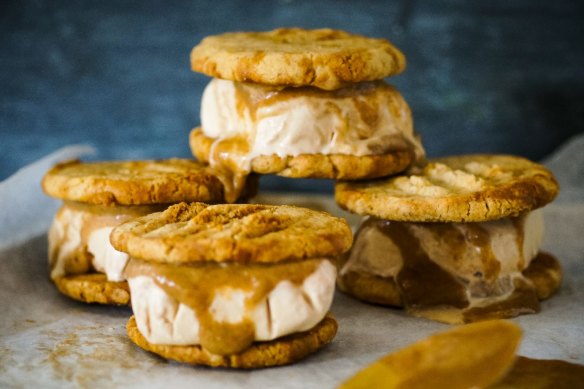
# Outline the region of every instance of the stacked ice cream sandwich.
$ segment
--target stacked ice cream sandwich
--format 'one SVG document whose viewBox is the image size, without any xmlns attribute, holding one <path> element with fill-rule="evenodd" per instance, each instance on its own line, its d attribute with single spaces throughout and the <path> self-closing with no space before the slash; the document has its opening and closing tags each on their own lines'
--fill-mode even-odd
<svg viewBox="0 0 584 389">
<path fill-rule="evenodd" d="M 366 301 L 407 307 L 408 312 L 446 322 L 465 322 L 539 311 L 539 301 L 551 295 L 559 286 L 561 275 L 559 264 L 552 256 L 538 253 L 544 230 L 541 213 L 535 210 L 553 199 L 559 190 L 553 176 L 544 167 L 520 158 L 503 156 L 466 156 L 431 162 L 425 161 L 422 145 L 413 129 L 411 112 L 398 91 L 380 79 L 399 73 L 405 66 L 404 55 L 387 41 L 362 37 L 331 30 L 281 29 L 265 33 L 232 33 L 207 38 L 191 52 L 193 70 L 215 77 L 204 91 L 201 112 L 202 127 L 191 132 L 191 149 L 196 157 L 231 175 L 236 186 L 248 173 L 275 174 L 295 178 L 315 177 L 340 180 L 336 190 L 337 201 L 341 207 L 369 217 L 358 234 L 352 252 L 341 261 L 339 284 L 343 290 Z"/>
<path fill-rule="evenodd" d="M 204 91 L 201 108 L 201 127 L 192 131 L 190 138 L 191 149 L 196 158 L 231 174 L 235 196 L 245 177 L 250 173 L 273 174 L 294 178 L 324 178 L 350 180 L 368 179 L 387 176 L 404 170 L 425 154 L 414 131 L 410 109 L 398 91 L 381 79 L 401 72 L 405 66 L 404 55 L 386 40 L 368 38 L 334 30 L 278 29 L 270 32 L 252 33 L 230 33 L 206 38 L 191 52 L 192 69 L 214 77 Z"/>
<path fill-rule="evenodd" d="M 294 207 L 181 205 L 127 222 L 112 231 L 112 244 L 132 258 L 125 272 L 130 286 L 134 316 L 128 324 L 128 331 L 133 341 L 141 347 L 168 358 L 194 364 L 248 368 L 290 363 L 328 343 L 336 333 L 336 321 L 328 314 L 336 280 L 336 267 L 330 264 L 351 247 L 352 234 L 345 221 L 319 212 Z M 191 52 L 192 69 L 214 77 L 204 91 L 201 109 L 202 126 L 191 132 L 190 143 L 194 156 L 214 169 L 222 180 L 228 203 L 239 196 L 250 174 L 275 174 L 295 178 L 361 179 L 382 177 L 402 171 L 423 157 L 424 152 L 413 128 L 410 109 L 397 90 L 381 80 L 404 69 L 404 56 L 386 40 L 367 38 L 333 30 L 280 29 L 263 33 L 230 33 L 206 38 Z"/>
</svg>

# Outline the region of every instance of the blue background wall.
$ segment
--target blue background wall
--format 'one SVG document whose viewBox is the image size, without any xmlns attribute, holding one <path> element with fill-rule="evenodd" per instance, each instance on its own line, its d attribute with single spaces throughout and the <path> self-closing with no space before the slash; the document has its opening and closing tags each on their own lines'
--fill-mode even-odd
<svg viewBox="0 0 584 389">
<path fill-rule="evenodd" d="M 409 64 L 406 72 L 390 81 L 400 89 L 413 110 L 416 129 L 421 133 L 429 156 L 473 152 L 506 152 L 541 159 L 574 133 L 584 132 L 584 1 L 394 1 L 282 1 L 150 1 L 6 1 L 0 7 L 0 180 L 7 177 L 20 167 L 60 147 L 72 143 L 90 143 L 98 149 L 100 159 L 190 157 L 187 141 L 189 130 L 199 123 L 200 95 L 209 78 L 190 72 L 189 51 L 206 35 L 235 30 L 266 30 L 282 26 L 339 28 L 366 35 L 388 38 L 405 52 Z M 330 184 L 268 178 L 261 187 L 268 189 L 330 190 Z"/>
</svg>

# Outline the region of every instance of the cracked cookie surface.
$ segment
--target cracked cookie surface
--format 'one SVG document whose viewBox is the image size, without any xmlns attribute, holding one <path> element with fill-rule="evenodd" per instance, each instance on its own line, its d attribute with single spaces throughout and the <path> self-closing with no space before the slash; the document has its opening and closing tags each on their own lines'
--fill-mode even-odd
<svg viewBox="0 0 584 389">
<path fill-rule="evenodd" d="M 352 233 L 346 221 L 323 212 L 292 206 L 244 205 L 233 204 L 209 205 L 202 203 L 181 203 L 170 207 L 166 210 L 129 221 L 115 228 L 110 237 L 112 245 L 118 250 L 126 252 L 133 257 L 147 260 L 176 263 L 207 261 L 226 262 L 224 261 L 267 263 L 325 257 L 334 257 L 348 251 L 352 242 Z"/>
<path fill-rule="evenodd" d="M 336 201 L 341 207 L 357 214 L 374 216 L 386 220 L 420 222 L 480 222 L 512 216 L 541 207 L 552 201 L 559 191 L 559 187 L 552 173 L 543 166 L 520 157 L 503 155 L 467 155 L 442 158 L 431 160 L 423 167 L 411 169 L 406 174 L 389 178 L 366 182 L 341 182 L 336 184 L 335 193 Z"/>
<path fill-rule="evenodd" d="M 120 205 L 169 204 L 186 201 L 224 202 L 224 186 L 211 168 L 197 161 L 186 159 L 170 159 L 165 160 L 88 162 L 72 161 L 56 165 L 43 177 L 42 186 L 46 194 L 60 199 L 107 206 Z"/>
<path fill-rule="evenodd" d="M 306 30 L 299 28 L 281 28 L 272 31 L 262 32 L 236 32 L 207 37 L 191 51 L 191 66 L 193 70 L 214 77 L 235 81 L 287 86 L 313 86 L 328 90 L 338 89 L 346 84 L 381 79 L 401 72 L 405 67 L 405 56 L 386 39 L 374 39 L 337 30 L 327 29 Z"/>
</svg>

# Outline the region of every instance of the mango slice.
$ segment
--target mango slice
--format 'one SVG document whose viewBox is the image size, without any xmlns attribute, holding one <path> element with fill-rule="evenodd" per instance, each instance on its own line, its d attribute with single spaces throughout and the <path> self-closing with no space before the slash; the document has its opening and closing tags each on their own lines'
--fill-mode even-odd
<svg viewBox="0 0 584 389">
<path fill-rule="evenodd" d="M 341 389 L 378 388 L 392 389 L 405 388 L 411 389 L 424 388 L 446 389 L 469 388 L 484 388 L 500 380 L 513 365 L 522 332 L 519 326 L 505 320 L 493 320 L 464 325 L 429 337 L 388 355 L 375 362 L 355 375 L 340 386 Z"/>
</svg>

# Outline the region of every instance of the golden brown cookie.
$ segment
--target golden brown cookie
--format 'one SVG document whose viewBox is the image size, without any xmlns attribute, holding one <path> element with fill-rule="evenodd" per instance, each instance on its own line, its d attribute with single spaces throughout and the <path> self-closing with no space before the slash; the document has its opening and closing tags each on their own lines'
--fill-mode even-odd
<svg viewBox="0 0 584 389">
<path fill-rule="evenodd" d="M 198 261 L 275 262 L 337 256 L 348 250 L 352 242 L 352 232 L 344 219 L 334 217 L 326 213 L 293 206 L 243 205 L 230 204 L 218 205 L 209 205 L 201 203 L 181 203 L 170 207 L 166 210 L 129 221 L 115 228 L 109 239 L 115 248 L 137 258 L 148 260 L 181 263 Z"/>
<path fill-rule="evenodd" d="M 402 72 L 405 67 L 405 56 L 386 39 L 374 39 L 337 30 L 326 29 L 308 30 L 297 28 L 282 28 L 266 32 L 236 32 L 207 37 L 191 51 L 191 66 L 193 70 L 214 77 L 235 81 L 288 86 L 313 86 L 328 90 L 338 89 L 346 84 L 380 79 Z"/>
<path fill-rule="evenodd" d="M 360 215 L 369 215 L 388 220 L 418 222 L 479 222 L 512 216 L 541 207 L 553 200 L 558 193 L 559 187 L 551 172 L 541 165 L 520 157 L 503 155 L 467 155 L 449 157 L 431 160 L 422 169 L 413 169 L 409 174 L 368 182 L 341 182 L 336 185 L 335 196 L 337 203 L 343 208 Z"/>
<path fill-rule="evenodd" d="M 306 154 L 282 157 L 274 155 L 257 156 L 251 160 L 251 171 L 260 174 L 275 174 L 286 177 L 295 178 L 321 178 L 351 180 L 376 178 L 383 177 L 403 171 L 414 161 L 415 156 L 413 151 L 395 151 L 389 154 L 358 156 L 335 154 L 331 155 L 317 154 Z M 206 137 L 200 129 L 196 128 L 190 133 L 190 145 L 194 155 L 200 161 L 208 162 L 215 139 Z"/>
<path fill-rule="evenodd" d="M 359 271 L 350 271 L 344 274 L 340 274 L 336 281 L 340 290 L 362 301 L 383 305 L 401 307 L 403 305 L 400 291 L 393 277 L 383 277 Z M 523 271 L 523 275 L 532 282 L 539 300 L 544 300 L 550 297 L 559 289 L 562 278 L 562 270 L 559 262 L 555 257 L 548 253 L 540 252 L 531 262 L 529 266 Z M 343 262 L 347 258 L 342 258 L 339 263 L 339 269 L 343 267 Z"/>
<path fill-rule="evenodd" d="M 115 305 L 130 305 L 130 290 L 126 281 L 118 282 L 108 281 L 105 274 L 97 273 L 87 273 L 89 274 L 71 275 L 56 278 L 53 281 L 61 293 L 71 298 L 82 302 Z"/>
<path fill-rule="evenodd" d="M 45 176 L 42 182 L 43 189 L 50 196 L 66 200 L 109 206 L 114 205 L 169 204 L 184 201 L 224 202 L 224 186 L 213 170 L 199 162 L 186 159 L 170 159 L 165 160 L 90 162 L 73 161 L 56 165 Z"/>
<path fill-rule="evenodd" d="M 283 365 L 289 364 L 299 360 L 316 351 L 330 342 L 336 334 L 338 326 L 333 316 L 329 314 L 316 326 L 309 331 L 293 334 L 267 342 L 257 342 L 240 354 L 224 356 L 213 354 L 197 345 L 185 346 L 156 345 L 148 342 L 138 330 L 134 316 L 131 317 L 127 324 L 127 332 L 131 340 L 140 347 L 168 359 L 175 360 L 179 362 L 195 365 L 204 365 L 214 367 L 223 367 L 249 369 Z"/>
</svg>

